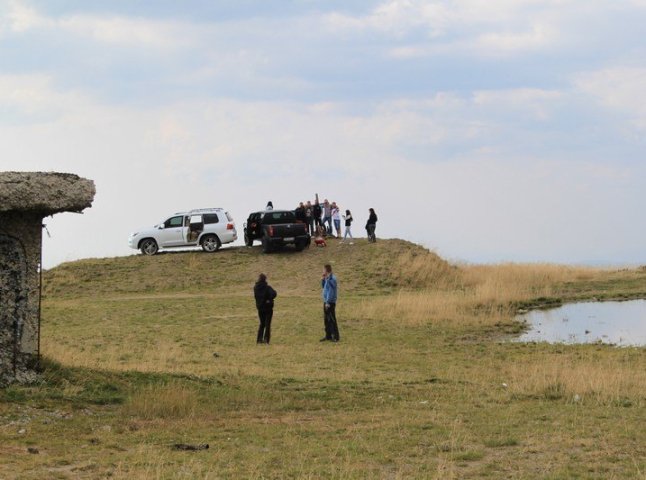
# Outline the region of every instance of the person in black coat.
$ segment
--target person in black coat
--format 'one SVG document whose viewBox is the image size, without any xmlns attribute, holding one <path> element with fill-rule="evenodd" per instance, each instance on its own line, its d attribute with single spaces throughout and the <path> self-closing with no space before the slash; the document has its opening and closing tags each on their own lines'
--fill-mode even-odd
<svg viewBox="0 0 646 480">
<path fill-rule="evenodd" d="M 313 206 L 312 210 L 312 214 L 314 222 L 315 228 L 318 232 L 318 227 L 321 227 L 322 225 L 321 217 L 322 213 L 322 209 L 320 204 L 316 201 Z"/>
<path fill-rule="evenodd" d="M 306 215 L 305 206 L 303 202 L 300 202 L 299 205 L 294 211 L 297 221 L 306 224 L 307 222 Z M 307 226 L 308 230 L 309 232 L 309 226 Z"/>
<path fill-rule="evenodd" d="M 260 324 L 257 335 L 257 344 L 270 344 L 271 324 L 273 313 L 274 300 L 277 295 L 276 291 L 267 283 L 267 276 L 261 272 L 254 287 L 254 295 Z"/>
<path fill-rule="evenodd" d="M 375 233 L 376 225 L 378 219 L 376 214 L 373 208 L 369 209 L 370 214 L 365 228 L 366 228 L 368 236 L 368 242 L 376 242 L 376 237 Z"/>
</svg>

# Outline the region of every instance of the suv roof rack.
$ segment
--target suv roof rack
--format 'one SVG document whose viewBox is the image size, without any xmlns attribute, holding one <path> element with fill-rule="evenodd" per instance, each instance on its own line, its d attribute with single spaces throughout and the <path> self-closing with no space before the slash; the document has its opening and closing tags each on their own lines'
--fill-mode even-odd
<svg viewBox="0 0 646 480">
<path fill-rule="evenodd" d="M 196 212 L 201 212 L 217 210 L 223 210 L 222 208 L 218 207 L 212 207 L 214 208 L 210 208 L 194 209 L 190 210 L 189 213 Z"/>
<path fill-rule="evenodd" d="M 215 207 L 211 208 L 193 209 L 188 211 L 182 212 L 177 212 L 173 215 L 187 214 L 204 212 L 213 211 L 224 211 L 224 209 L 220 207 Z"/>
</svg>

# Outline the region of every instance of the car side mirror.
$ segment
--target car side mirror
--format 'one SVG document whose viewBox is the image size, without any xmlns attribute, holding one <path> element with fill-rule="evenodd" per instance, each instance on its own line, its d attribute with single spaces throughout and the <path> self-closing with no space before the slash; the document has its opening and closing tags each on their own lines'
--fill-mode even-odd
<svg viewBox="0 0 646 480">
<path fill-rule="evenodd" d="M 159 224 L 157 228 L 161 230 L 162 229 L 164 229 L 164 224 Z"/>
</svg>

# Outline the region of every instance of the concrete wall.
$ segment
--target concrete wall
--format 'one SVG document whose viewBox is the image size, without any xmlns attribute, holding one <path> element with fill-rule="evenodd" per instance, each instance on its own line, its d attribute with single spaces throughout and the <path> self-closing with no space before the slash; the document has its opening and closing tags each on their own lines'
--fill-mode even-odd
<svg viewBox="0 0 646 480">
<path fill-rule="evenodd" d="M 0 172 L 0 386 L 16 381 L 27 382 L 36 378 L 35 368 L 39 356 L 40 270 L 42 239 L 42 219 L 55 213 L 66 211 L 80 212 L 91 206 L 95 193 L 94 182 L 73 174 L 53 172 Z"/>
<path fill-rule="evenodd" d="M 16 381 L 27 381 L 35 375 L 33 368 L 37 360 L 39 344 L 39 327 L 40 275 L 39 270 L 41 258 L 42 230 L 42 215 L 36 213 L 0 212 L 0 385 Z"/>
</svg>

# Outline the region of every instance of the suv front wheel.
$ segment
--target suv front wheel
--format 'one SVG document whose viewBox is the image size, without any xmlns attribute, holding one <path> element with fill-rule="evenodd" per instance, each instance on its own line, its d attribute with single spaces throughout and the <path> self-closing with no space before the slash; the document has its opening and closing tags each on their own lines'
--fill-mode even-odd
<svg viewBox="0 0 646 480">
<path fill-rule="evenodd" d="M 148 238 L 143 240 L 140 244 L 140 249 L 143 254 L 150 256 L 155 255 L 158 251 L 158 244 L 153 238 Z"/>
<path fill-rule="evenodd" d="M 221 246 L 221 243 L 219 239 L 216 235 L 206 235 L 202 240 L 201 244 L 202 248 L 205 252 L 212 253 L 218 251 Z"/>
</svg>

